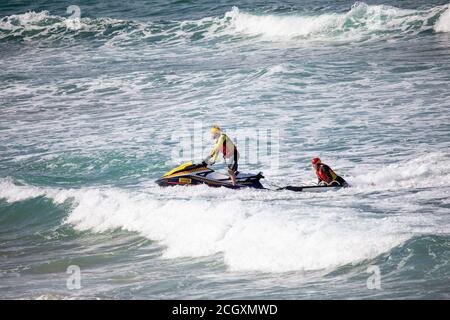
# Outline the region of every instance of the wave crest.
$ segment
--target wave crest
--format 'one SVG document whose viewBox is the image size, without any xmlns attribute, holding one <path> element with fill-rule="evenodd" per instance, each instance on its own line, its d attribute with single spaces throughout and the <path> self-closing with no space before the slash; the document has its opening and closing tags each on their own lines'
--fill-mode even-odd
<svg viewBox="0 0 450 320">
<path fill-rule="evenodd" d="M 197 257 L 222 253 L 225 264 L 232 270 L 241 271 L 245 270 L 279 272 L 298 270 L 314 270 L 333 269 L 339 266 L 374 258 L 400 244 L 412 236 L 407 224 L 396 217 L 380 219 L 361 216 L 359 212 L 351 208 L 327 208 L 306 204 L 298 208 L 280 207 L 280 204 L 262 201 L 248 205 L 249 200 L 238 198 L 250 194 L 236 194 L 237 198 L 233 198 L 232 189 L 229 197 L 223 197 L 224 189 L 216 200 L 202 197 L 161 199 L 157 195 L 109 188 L 105 189 L 89 188 L 67 190 L 14 185 L 11 181 L 3 181 L 0 187 L 0 197 L 15 201 L 44 196 L 50 198 L 56 203 L 62 203 L 70 199 L 73 203 L 65 221 L 79 230 L 87 230 L 98 233 L 120 229 L 138 233 L 147 238 L 159 242 L 164 249 L 162 258 Z M 160 192 L 167 191 L 156 188 Z"/>
<path fill-rule="evenodd" d="M 424 31 L 449 32 L 450 28 L 450 9 L 446 6 L 439 6 L 424 10 L 407 10 L 385 5 L 368 5 L 362 2 L 356 2 L 347 13 L 331 13 L 306 16 L 296 15 L 258 14 L 242 12 L 238 7 L 234 7 L 221 17 L 208 17 L 191 21 L 138 22 L 105 18 L 86 18 L 76 19 L 49 15 L 48 11 L 36 12 L 31 12 L 3 17 L 0 21 L 0 40 L 39 40 L 44 39 L 57 40 L 69 37 L 90 37 L 96 41 L 112 41 L 116 45 L 127 45 L 131 41 L 163 42 L 196 41 L 203 39 L 214 39 L 220 41 L 223 36 L 234 37 L 248 36 L 269 40 L 295 40 L 299 39 L 329 41 L 359 41 L 393 35 L 403 35 L 414 34 Z"/>
<path fill-rule="evenodd" d="M 437 32 L 450 32 L 450 3 L 448 7 L 448 8 L 439 18 L 434 27 L 434 30 Z"/>
<path fill-rule="evenodd" d="M 431 19 L 440 16 L 443 7 L 436 7 L 424 11 L 402 9 L 385 5 L 368 5 L 362 2 L 356 2 L 347 13 L 342 14 L 334 13 L 311 16 L 303 16 L 291 15 L 287 16 L 275 15 L 257 15 L 241 12 L 236 6 L 224 16 L 229 19 L 232 27 L 236 32 L 254 36 L 260 36 L 267 39 L 289 39 L 302 38 L 318 40 L 356 40 L 370 38 L 392 33 L 401 34 L 415 33 L 433 29 Z M 445 19 L 445 14 L 440 18 Z"/>
</svg>

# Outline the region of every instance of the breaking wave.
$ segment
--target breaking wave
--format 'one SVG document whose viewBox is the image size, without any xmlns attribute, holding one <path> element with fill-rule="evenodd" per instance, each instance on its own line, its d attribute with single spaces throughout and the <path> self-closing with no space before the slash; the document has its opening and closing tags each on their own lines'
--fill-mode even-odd
<svg viewBox="0 0 450 320">
<path fill-rule="evenodd" d="M 300 16 L 254 15 L 242 12 L 236 7 L 225 15 L 231 19 L 231 24 L 237 32 L 252 35 L 257 35 L 267 38 L 304 38 L 322 40 L 358 39 L 366 37 L 376 37 L 386 34 L 406 34 L 429 30 L 433 27 L 433 22 L 443 11 L 442 6 L 423 11 L 399 9 L 395 7 L 384 5 L 371 6 L 357 1 L 348 12 L 343 14 L 333 13 L 316 16 Z"/>
<path fill-rule="evenodd" d="M 450 32 L 450 5 L 449 5 L 447 10 L 440 16 L 436 23 L 434 27 L 434 30 L 437 32 Z"/>
<path fill-rule="evenodd" d="M 259 205 L 257 209 L 247 206 L 246 201 L 232 200 L 216 203 L 206 200 L 158 200 L 149 195 L 116 190 L 85 189 L 77 190 L 37 190 L 33 187 L 8 185 L 18 195 L 13 197 L 4 193 L 5 183 L 2 184 L 2 194 L 12 200 L 18 200 L 27 194 L 31 197 L 45 195 L 58 203 L 72 199 L 75 204 L 66 221 L 71 224 L 78 230 L 88 230 L 92 232 L 104 232 L 118 230 L 125 230 L 138 233 L 145 237 L 159 242 L 165 249 L 162 258 L 198 257 L 222 253 L 226 264 L 232 270 L 241 271 L 248 270 L 278 272 L 294 270 L 316 270 L 327 269 L 372 258 L 400 244 L 409 237 L 404 231 L 404 226 L 395 222 L 396 218 L 384 220 L 360 218 L 357 213 L 350 210 L 337 211 L 308 207 L 303 208 L 304 214 L 295 210 L 285 210 L 284 214 L 280 216 L 279 208 L 268 205 Z"/>
<path fill-rule="evenodd" d="M 51 15 L 48 11 L 31 12 L 3 17 L 0 21 L 0 40 L 16 40 L 27 41 L 43 39 L 53 41 L 74 38 L 87 38 L 119 45 L 126 45 L 133 41 L 158 42 L 197 41 L 203 39 L 219 39 L 223 36 L 236 37 L 247 36 L 260 38 L 266 40 L 295 40 L 300 39 L 330 41 L 344 41 L 363 40 L 392 35 L 407 35 L 425 31 L 450 32 L 450 9 L 446 6 L 439 6 L 424 10 L 407 10 L 385 5 L 368 5 L 358 1 L 345 13 L 331 13 L 307 16 L 297 15 L 260 14 L 244 12 L 235 6 L 221 17 L 209 17 L 191 21 L 139 22 L 105 18 L 87 18 L 75 19 Z"/>
<path fill-rule="evenodd" d="M 0 198 L 13 202 L 39 197 L 48 197 L 57 205 L 70 200 L 72 204 L 64 222 L 79 230 L 99 233 L 117 230 L 136 232 L 145 237 L 159 242 L 163 248 L 163 258 L 196 257 L 221 254 L 229 270 L 281 272 L 297 270 L 332 270 L 342 265 L 353 264 L 372 259 L 400 245 L 421 232 L 441 232 L 442 230 L 428 230 L 430 217 L 421 215 L 377 215 L 362 212 L 351 205 L 356 199 L 352 196 L 345 202 L 351 191 L 326 195 L 327 202 L 338 196 L 343 207 L 329 207 L 320 205 L 321 201 L 308 201 L 308 195 L 294 194 L 286 192 L 244 190 L 240 192 L 229 190 L 212 190 L 206 187 L 199 187 L 194 191 L 186 188 L 172 189 L 151 188 L 148 192 L 108 188 L 59 189 L 19 185 L 8 179 L 0 181 Z M 402 167 L 389 165 L 378 171 L 362 177 L 353 177 L 355 181 L 385 182 L 395 172 L 400 173 L 389 186 L 403 187 L 408 180 L 410 185 L 419 180 L 431 182 L 443 173 L 441 167 L 433 169 L 432 163 L 443 156 L 432 155 L 406 162 Z M 388 199 L 376 202 L 388 212 L 393 207 L 402 205 Z M 293 196 L 304 197 L 297 202 L 298 206 L 291 206 Z M 412 174 L 411 168 L 417 168 Z"/>
<path fill-rule="evenodd" d="M 436 152 L 421 156 L 411 160 L 403 162 L 400 161 L 385 165 L 378 170 L 373 170 L 367 169 L 366 173 L 362 175 L 356 175 L 351 178 L 352 184 L 358 186 L 365 186 L 370 185 L 383 188 L 403 188 L 428 187 L 432 188 L 447 187 L 450 179 L 450 174 L 448 170 L 450 163 L 450 154 Z"/>
</svg>

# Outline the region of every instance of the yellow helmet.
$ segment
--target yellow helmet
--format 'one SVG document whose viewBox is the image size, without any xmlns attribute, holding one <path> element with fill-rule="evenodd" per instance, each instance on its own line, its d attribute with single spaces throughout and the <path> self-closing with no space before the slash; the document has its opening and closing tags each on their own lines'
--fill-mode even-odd
<svg viewBox="0 0 450 320">
<path fill-rule="evenodd" d="M 213 126 L 212 126 L 211 130 L 211 134 L 215 134 L 220 133 L 221 130 L 219 126 L 215 125 Z"/>
</svg>

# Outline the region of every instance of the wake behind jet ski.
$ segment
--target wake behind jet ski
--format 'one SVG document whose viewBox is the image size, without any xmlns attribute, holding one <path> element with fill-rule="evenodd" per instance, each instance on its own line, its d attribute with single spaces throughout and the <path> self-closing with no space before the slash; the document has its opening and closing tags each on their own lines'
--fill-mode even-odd
<svg viewBox="0 0 450 320">
<path fill-rule="evenodd" d="M 160 186 L 167 186 L 184 185 L 191 186 L 205 184 L 212 187 L 223 187 L 235 189 L 248 187 L 260 189 L 265 189 L 259 180 L 264 178 L 261 171 L 257 174 L 248 174 L 237 172 L 236 177 L 236 184 L 233 185 L 231 178 L 227 175 L 215 171 L 207 167 L 206 163 L 198 164 L 193 164 L 192 162 L 188 162 L 166 173 L 159 179 L 155 182 Z"/>
</svg>

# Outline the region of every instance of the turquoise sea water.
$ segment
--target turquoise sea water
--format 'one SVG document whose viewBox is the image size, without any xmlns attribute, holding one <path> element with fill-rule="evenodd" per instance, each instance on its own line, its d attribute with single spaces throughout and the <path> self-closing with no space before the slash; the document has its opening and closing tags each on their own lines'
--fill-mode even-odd
<svg viewBox="0 0 450 320">
<path fill-rule="evenodd" d="M 450 173 L 450 10 L 448 1 L 199 1 L 15 1 L 0 3 L 0 298 L 59 299 L 135 299 L 202 298 L 297 299 L 450 298 Z M 202 128 L 207 137 L 210 124 L 219 124 L 236 139 L 269 129 L 274 131 L 278 154 L 252 159 L 252 150 L 237 143 L 243 155 L 239 169 L 244 172 L 264 171 L 266 187 L 315 182 L 309 159 L 318 155 L 354 186 L 350 189 L 315 194 L 283 191 L 194 188 L 159 188 L 153 181 L 176 164 L 177 136 Z M 67 267 L 74 265 L 81 269 L 81 288 L 69 290 Z M 380 288 L 370 289 L 367 285 L 373 265 L 380 269 Z M 182 158 L 201 159 L 204 154 L 192 153 Z"/>
</svg>

